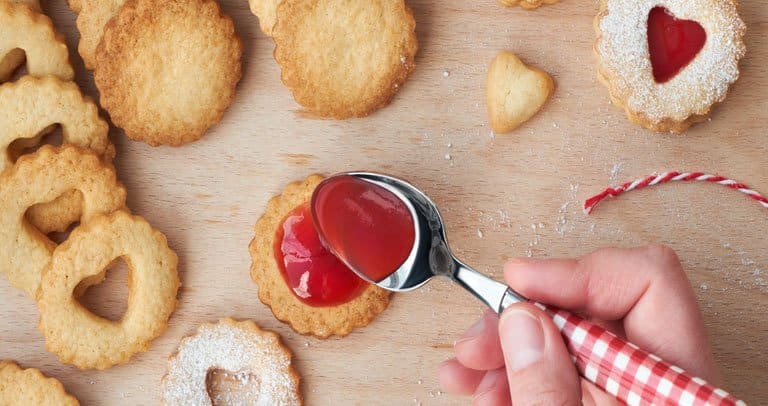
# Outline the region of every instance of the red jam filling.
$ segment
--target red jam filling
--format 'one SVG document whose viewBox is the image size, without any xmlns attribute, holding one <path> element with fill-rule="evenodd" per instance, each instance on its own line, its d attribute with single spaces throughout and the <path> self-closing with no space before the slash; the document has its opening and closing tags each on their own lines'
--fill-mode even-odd
<svg viewBox="0 0 768 406">
<path fill-rule="evenodd" d="M 274 255 L 284 279 L 296 297 L 305 304 L 316 307 L 340 305 L 356 298 L 365 288 L 367 284 L 330 252 L 322 244 L 313 222 L 309 205 L 303 204 L 295 209 L 286 216 L 276 233 L 274 248 Z"/>
<path fill-rule="evenodd" d="M 355 270 L 373 281 L 381 281 L 398 269 L 407 259 L 413 247 L 415 239 L 414 221 L 406 204 L 394 194 L 379 186 L 352 176 L 337 176 L 324 182 L 316 189 L 312 201 L 316 224 L 322 235 L 325 242 L 341 258 Z"/>
<path fill-rule="evenodd" d="M 691 62 L 703 47 L 706 40 L 706 34 L 701 25 L 694 21 L 677 19 L 666 8 L 658 6 L 652 9 L 649 13 L 647 27 L 647 34 L 650 58 L 652 66 L 654 79 L 658 83 L 663 83 L 669 81 Z"/>
</svg>

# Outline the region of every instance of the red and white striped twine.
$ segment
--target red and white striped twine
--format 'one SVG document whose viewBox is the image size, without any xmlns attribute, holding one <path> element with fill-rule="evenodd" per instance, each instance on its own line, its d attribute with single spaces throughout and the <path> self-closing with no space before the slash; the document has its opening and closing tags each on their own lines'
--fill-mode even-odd
<svg viewBox="0 0 768 406">
<path fill-rule="evenodd" d="M 720 176 L 707 174 L 700 172 L 683 172 L 673 171 L 660 174 L 651 175 L 645 178 L 626 183 L 614 188 L 609 187 L 602 192 L 586 200 L 584 204 L 584 209 L 586 214 L 590 214 L 596 205 L 608 197 L 616 197 L 626 192 L 673 181 L 702 181 L 719 184 L 738 191 L 755 200 L 764 207 L 768 209 L 768 198 L 767 198 L 744 184 L 731 179 Z"/>
</svg>

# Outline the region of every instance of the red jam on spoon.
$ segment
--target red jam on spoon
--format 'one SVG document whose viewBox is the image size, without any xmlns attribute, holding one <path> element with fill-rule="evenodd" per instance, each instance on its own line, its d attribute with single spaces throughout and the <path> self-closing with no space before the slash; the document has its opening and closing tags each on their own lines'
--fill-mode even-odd
<svg viewBox="0 0 768 406">
<path fill-rule="evenodd" d="M 353 176 L 341 175 L 330 178 L 319 185 L 314 193 L 312 202 L 316 225 L 327 245 L 332 248 L 333 252 L 359 273 L 376 282 L 383 280 L 395 271 L 406 261 L 413 247 L 415 239 L 414 221 L 406 204 L 397 196 L 384 188 Z"/>
<path fill-rule="evenodd" d="M 669 81 L 691 62 L 703 47 L 706 40 L 706 34 L 701 25 L 694 21 L 678 19 L 671 14 L 666 8 L 657 6 L 650 11 L 647 24 L 647 34 L 649 51 L 655 82 L 662 83 Z"/>
<path fill-rule="evenodd" d="M 303 204 L 295 209 L 286 216 L 276 233 L 274 248 L 274 255 L 285 281 L 299 300 L 308 305 L 318 307 L 340 305 L 356 298 L 365 288 L 367 283 L 359 277 L 342 262 L 324 247 L 320 239 L 313 222 L 309 205 Z"/>
</svg>

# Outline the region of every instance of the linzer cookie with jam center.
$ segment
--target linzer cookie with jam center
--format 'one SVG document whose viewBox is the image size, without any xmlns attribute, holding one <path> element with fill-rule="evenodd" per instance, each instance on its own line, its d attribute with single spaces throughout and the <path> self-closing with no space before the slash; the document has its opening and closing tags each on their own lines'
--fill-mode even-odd
<svg viewBox="0 0 768 406">
<path fill-rule="evenodd" d="M 738 3 L 734 0 L 601 0 L 600 11 L 595 20 L 597 39 L 595 46 L 598 62 L 598 77 L 609 89 L 613 103 L 625 109 L 629 120 L 654 131 L 679 133 L 685 131 L 691 124 L 707 119 L 713 105 L 724 100 L 730 87 L 739 77 L 738 63 L 745 53 L 743 38 L 746 29 L 737 12 Z"/>
<path fill-rule="evenodd" d="M 271 199 L 264 215 L 256 222 L 255 235 L 249 247 L 252 258 L 251 277 L 258 286 L 259 299 L 270 307 L 276 318 L 287 323 L 300 334 L 310 334 L 320 338 L 326 338 L 332 335 L 345 336 L 355 328 L 366 326 L 380 313 L 385 310 L 389 302 L 390 292 L 365 282 L 325 248 L 314 226 L 309 204 L 313 192 L 323 178 L 314 174 L 303 181 L 289 184 L 282 194 Z"/>
</svg>

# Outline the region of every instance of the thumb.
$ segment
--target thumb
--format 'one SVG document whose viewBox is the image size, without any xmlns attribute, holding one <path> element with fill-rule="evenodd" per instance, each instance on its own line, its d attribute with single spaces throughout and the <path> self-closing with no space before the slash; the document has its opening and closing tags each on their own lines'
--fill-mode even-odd
<svg viewBox="0 0 768 406">
<path fill-rule="evenodd" d="M 504 356 L 512 401 L 515 406 L 536 405 L 581 405 L 580 383 L 577 373 L 560 333 L 547 314 L 532 304 L 521 303 L 512 305 L 504 311 L 499 322 L 499 335 Z"/>
</svg>

